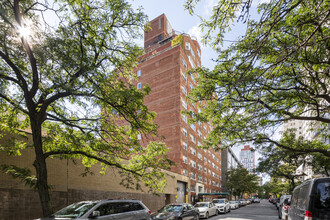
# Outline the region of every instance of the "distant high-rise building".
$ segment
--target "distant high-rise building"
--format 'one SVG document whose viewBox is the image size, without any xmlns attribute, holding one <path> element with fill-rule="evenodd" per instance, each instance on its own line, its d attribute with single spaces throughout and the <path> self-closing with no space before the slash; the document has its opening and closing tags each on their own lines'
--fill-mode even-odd
<svg viewBox="0 0 330 220">
<path fill-rule="evenodd" d="M 246 168 L 250 173 L 254 173 L 255 171 L 255 153 L 254 149 L 249 146 L 250 145 L 245 145 L 243 149 L 241 149 L 240 155 L 240 159 L 241 163 L 245 169 Z"/>
<path fill-rule="evenodd" d="M 222 182 L 225 183 L 226 183 L 227 179 L 226 175 L 227 171 L 230 171 L 231 169 L 235 169 L 242 165 L 237 157 L 231 148 L 227 148 L 222 150 L 222 156 L 221 160 L 222 164 Z M 224 185 L 223 187 L 223 191 L 225 192 L 229 191 Z"/>
</svg>

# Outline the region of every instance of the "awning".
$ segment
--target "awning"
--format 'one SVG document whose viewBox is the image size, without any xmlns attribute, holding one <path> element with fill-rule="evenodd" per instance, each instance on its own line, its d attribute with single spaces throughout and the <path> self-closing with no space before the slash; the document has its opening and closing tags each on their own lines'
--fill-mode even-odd
<svg viewBox="0 0 330 220">
<path fill-rule="evenodd" d="M 216 196 L 217 195 L 222 196 L 226 195 L 230 195 L 230 193 L 228 192 L 222 192 L 218 193 L 198 193 L 199 196 L 204 196 L 213 195 L 211 196 L 215 195 Z"/>
</svg>

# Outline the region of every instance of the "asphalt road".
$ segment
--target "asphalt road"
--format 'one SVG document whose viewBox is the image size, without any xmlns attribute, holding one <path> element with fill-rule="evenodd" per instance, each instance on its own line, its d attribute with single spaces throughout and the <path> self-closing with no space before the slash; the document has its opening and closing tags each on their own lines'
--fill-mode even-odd
<svg viewBox="0 0 330 220">
<path fill-rule="evenodd" d="M 276 207 L 272 204 L 267 201 L 267 200 L 263 200 L 259 203 L 254 203 L 244 207 L 242 207 L 236 210 L 231 210 L 231 212 L 224 214 L 220 214 L 217 216 L 213 216 L 208 219 L 211 220 L 216 220 L 220 219 L 231 220 L 278 220 L 278 213 Z"/>
</svg>

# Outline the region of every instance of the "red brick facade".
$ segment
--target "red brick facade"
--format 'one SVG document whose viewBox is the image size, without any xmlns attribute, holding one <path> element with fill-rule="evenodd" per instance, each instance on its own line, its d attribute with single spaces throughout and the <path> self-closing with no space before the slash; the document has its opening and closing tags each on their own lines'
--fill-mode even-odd
<svg viewBox="0 0 330 220">
<path fill-rule="evenodd" d="M 199 110 L 197 104 L 192 104 L 185 98 L 191 89 L 197 85 L 197 74 L 185 75 L 186 71 L 201 64 L 200 49 L 198 42 L 188 35 L 182 34 L 183 41 L 172 47 L 172 41 L 178 34 L 173 31 L 164 14 L 150 21 L 151 30 L 145 31 L 145 46 L 146 54 L 141 57 L 141 61 L 137 68 L 138 80 L 139 86 L 142 87 L 148 83 L 152 90 L 151 94 L 145 99 L 145 103 L 151 111 L 155 111 L 157 115 L 155 122 L 159 125 L 159 134 L 165 137 L 165 142 L 171 150 L 168 155 L 176 164 L 172 169 L 172 171 L 179 174 L 190 176 L 192 194 L 199 193 L 221 192 L 221 153 L 197 148 L 211 129 L 209 123 L 197 123 L 192 126 L 186 122 L 184 116 L 180 113 L 184 110 L 191 110 L 195 112 Z M 187 161 L 183 160 L 186 156 Z"/>
</svg>

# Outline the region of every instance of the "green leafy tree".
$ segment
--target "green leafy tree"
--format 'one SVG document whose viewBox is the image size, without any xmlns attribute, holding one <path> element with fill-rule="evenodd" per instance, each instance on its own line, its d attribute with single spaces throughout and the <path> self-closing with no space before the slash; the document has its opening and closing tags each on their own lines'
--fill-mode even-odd
<svg viewBox="0 0 330 220">
<path fill-rule="evenodd" d="M 224 185 L 231 193 L 233 195 L 236 197 L 238 196 L 238 197 L 242 198 L 244 193 L 248 193 L 249 194 L 257 191 L 258 189 L 258 176 L 254 174 L 249 174 L 249 172 L 244 168 L 240 166 L 239 168 L 229 170 L 226 174 L 226 181 Z"/>
<path fill-rule="evenodd" d="M 297 184 L 297 180 L 299 176 L 296 175 L 296 171 L 299 166 L 303 164 L 303 159 L 302 155 L 293 153 L 290 151 L 271 145 L 262 151 L 262 157 L 259 159 L 260 161 L 256 170 L 260 172 L 269 174 L 272 178 L 281 178 L 285 179 L 289 183 L 288 192 L 292 192 L 292 191 Z"/>
<path fill-rule="evenodd" d="M 50 5 L 47 1 L 37 0 L 8 0 L 0 2 L 0 126 L 1 132 L 23 135 L 22 129 L 31 129 L 33 143 L 31 145 L 22 141 L 9 142 L 0 149 L 11 155 L 19 155 L 21 149 L 31 148 L 35 151 L 34 171 L 10 165 L 2 165 L 3 171 L 27 182 L 38 190 L 44 216 L 50 215 L 52 211 L 49 194 L 49 185 L 47 179 L 47 158 L 67 158 L 82 161 L 88 171 L 89 167 L 96 163 L 103 165 L 102 173 L 108 167 L 117 168 L 122 176 L 122 185 L 141 189 L 141 182 L 153 192 L 158 192 L 165 187 L 165 179 L 161 169 L 169 168 L 170 162 L 165 155 L 166 149 L 164 143 L 152 142 L 147 146 L 140 146 L 139 135 L 157 136 L 156 125 L 152 122 L 155 114 L 149 112 L 142 99 L 151 91 L 148 87 L 138 90 L 131 84 L 134 75 L 132 71 L 142 50 L 131 41 L 141 36 L 140 31 L 146 22 L 146 16 L 139 10 L 134 11 L 126 1 L 118 0 L 83 1 L 79 0 L 55 0 Z"/>
<path fill-rule="evenodd" d="M 195 120 L 206 121 L 211 120 L 215 128 L 211 133 L 207 141 L 208 146 L 221 146 L 226 147 L 241 143 L 252 142 L 259 146 L 274 144 L 284 149 L 301 153 L 320 153 L 329 158 L 330 156 L 329 145 L 323 140 L 330 140 L 330 120 L 329 116 L 330 94 L 329 36 L 330 32 L 329 21 L 329 1 L 299 0 L 286 1 L 280 0 L 274 0 L 259 6 L 260 20 L 248 20 L 248 14 L 253 0 L 244 1 L 220 0 L 213 10 L 212 17 L 202 19 L 201 27 L 206 33 L 204 40 L 219 49 L 216 67 L 212 70 L 205 68 L 199 68 L 195 70 L 199 73 L 198 85 L 190 95 L 193 102 L 208 100 L 207 108 L 200 107 L 204 111 L 195 117 Z M 273 138 L 273 134 L 280 125 L 291 120 L 301 120 L 312 125 L 323 144 L 318 141 L 300 142 L 300 144 L 288 145 Z M 225 32 L 229 30 L 235 19 L 247 21 L 247 33 L 225 50 L 219 50 Z M 199 0 L 187 0 L 186 7 L 192 14 Z M 214 99 L 214 94 L 218 95 Z"/>
<path fill-rule="evenodd" d="M 272 179 L 264 184 L 263 187 L 265 194 L 266 198 L 269 198 L 272 194 L 272 196 L 277 197 L 280 195 L 287 194 L 289 194 L 289 186 L 288 181 L 281 181 L 277 178 L 272 178 Z"/>
</svg>

